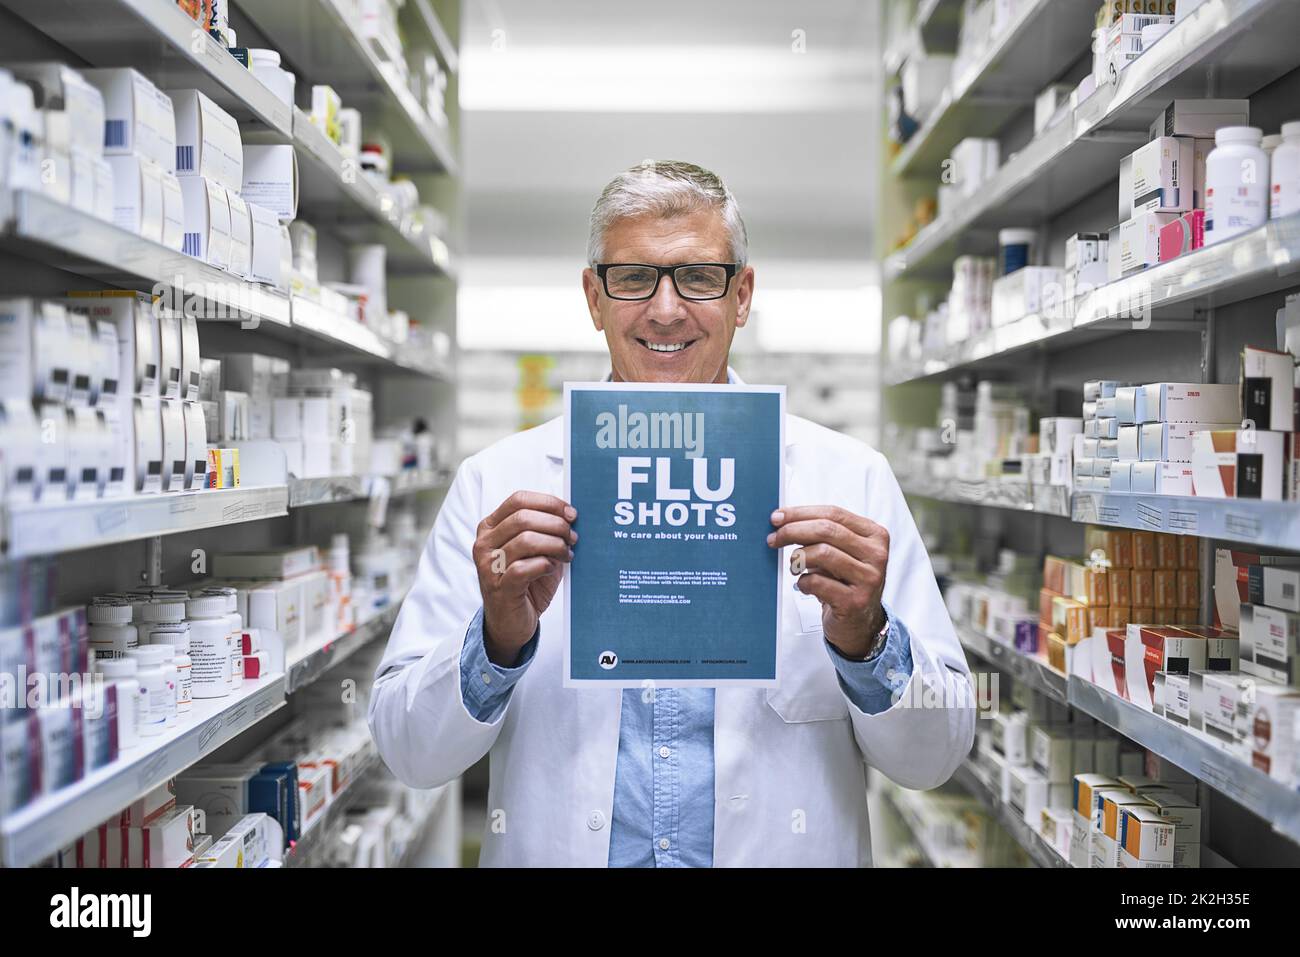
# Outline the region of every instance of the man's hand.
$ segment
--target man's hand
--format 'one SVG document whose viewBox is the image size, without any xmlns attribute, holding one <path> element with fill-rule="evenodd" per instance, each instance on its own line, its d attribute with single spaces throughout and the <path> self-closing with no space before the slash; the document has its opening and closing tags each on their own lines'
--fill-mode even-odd
<svg viewBox="0 0 1300 957">
<path fill-rule="evenodd" d="M 771 521 L 777 530 L 768 536 L 768 544 L 775 549 L 794 544 L 804 546 L 791 554 L 791 571 L 796 574 L 799 590 L 817 597 L 822 603 L 824 637 L 848 658 L 862 659 L 869 653 L 885 621 L 882 599 L 889 553 L 889 534 L 881 525 L 836 506 L 803 506 L 774 511 Z"/>
<path fill-rule="evenodd" d="M 571 527 L 577 511 L 557 496 L 522 490 L 513 494 L 479 524 L 472 552 L 477 571 L 484 610 L 484 642 L 489 659 L 503 668 L 515 665 L 521 649 L 534 636 L 539 618 L 552 601 L 560 582 L 564 563 L 570 562 L 578 535 Z"/>
</svg>

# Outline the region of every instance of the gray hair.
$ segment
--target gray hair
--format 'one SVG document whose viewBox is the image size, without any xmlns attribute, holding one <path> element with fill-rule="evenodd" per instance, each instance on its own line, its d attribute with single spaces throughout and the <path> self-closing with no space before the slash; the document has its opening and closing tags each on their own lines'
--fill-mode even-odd
<svg viewBox="0 0 1300 957">
<path fill-rule="evenodd" d="M 588 262 L 594 267 L 604 256 L 605 231 L 617 220 L 648 214 L 668 218 L 713 208 L 720 212 L 730 238 L 732 261 L 744 265 L 747 260 L 747 234 L 736 199 L 717 175 L 697 165 L 680 161 L 652 161 L 648 160 L 618 175 L 604 188 L 591 213 L 588 246 Z"/>
</svg>

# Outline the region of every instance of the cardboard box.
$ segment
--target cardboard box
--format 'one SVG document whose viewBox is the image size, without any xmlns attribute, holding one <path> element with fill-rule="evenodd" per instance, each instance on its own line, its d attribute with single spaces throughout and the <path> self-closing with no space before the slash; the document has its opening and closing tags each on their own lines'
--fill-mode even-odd
<svg viewBox="0 0 1300 957">
<path fill-rule="evenodd" d="M 1163 263 L 1176 259 L 1190 252 L 1200 249 L 1204 246 L 1204 233 L 1205 215 L 1204 210 L 1199 208 L 1183 214 L 1176 220 L 1163 226 L 1160 231 L 1158 245 L 1159 261 Z"/>
<path fill-rule="evenodd" d="M 170 249 L 178 251 L 183 250 L 185 218 L 184 196 L 178 180 L 174 174 L 163 170 L 161 174 L 162 212 L 162 227 L 161 242 Z"/>
<path fill-rule="evenodd" d="M 1142 422 L 1240 422 L 1238 389 L 1235 385 L 1192 383 L 1153 383 L 1142 386 Z"/>
<path fill-rule="evenodd" d="M 230 488 L 239 487 L 241 483 L 240 474 L 239 448 L 209 448 L 208 453 L 208 464 L 207 475 L 210 488 Z"/>
<path fill-rule="evenodd" d="M 995 753 L 1002 755 L 1010 766 L 1023 766 L 1029 763 L 1028 742 L 1028 719 L 1023 711 L 1016 712 L 999 712 L 994 715 L 992 721 L 992 742 Z"/>
<path fill-rule="evenodd" d="M 1190 463 L 1176 462 L 1155 462 L 1143 461 L 1131 463 L 1130 472 L 1130 491 L 1134 494 L 1153 494 L 1187 496 L 1192 495 L 1192 472 Z"/>
<path fill-rule="evenodd" d="M 288 579 L 318 570 L 321 564 L 319 552 L 315 546 L 302 546 L 276 547 L 251 551 L 219 553 L 213 557 L 213 575 L 219 578 L 258 579 Z"/>
<path fill-rule="evenodd" d="M 1258 430 L 1288 432 L 1295 430 L 1295 359 L 1288 353 L 1247 346 L 1242 351 L 1240 367 L 1240 404 L 1243 422 Z"/>
<path fill-rule="evenodd" d="M 251 270 L 252 241 L 252 226 L 249 208 L 243 199 L 234 190 L 226 190 L 230 213 L 231 231 L 231 247 L 229 271 L 240 277 L 246 277 Z"/>
<path fill-rule="evenodd" d="M 1260 569 L 1260 576 L 1262 580 L 1262 604 L 1285 611 L 1300 612 L 1300 568 L 1274 566 L 1254 566 Z"/>
<path fill-rule="evenodd" d="M 1119 425 L 1117 432 L 1117 459 L 1128 462 L 1140 460 L 1141 456 L 1141 437 L 1143 426 L 1135 424 Z"/>
<path fill-rule="evenodd" d="M 1193 494 L 1200 497 L 1217 498 L 1232 498 L 1236 496 L 1236 481 L 1237 461 L 1236 444 L 1238 428 L 1214 430 L 1194 430 L 1191 435 L 1191 459 Z"/>
<path fill-rule="evenodd" d="M 164 210 L 163 171 L 158 165 L 143 157 L 128 155 L 106 157 L 112 171 L 114 185 L 113 222 L 116 226 L 154 242 L 164 242 Z"/>
<path fill-rule="evenodd" d="M 1130 700 L 1147 710 L 1153 710 L 1155 674 L 1160 671 L 1184 675 L 1193 670 L 1204 670 L 1207 664 L 1205 639 L 1194 636 L 1177 627 L 1142 624 L 1130 624 L 1126 630 L 1125 647 L 1125 674 Z"/>
<path fill-rule="evenodd" d="M 1295 732 L 1300 711 L 1300 691 L 1273 685 L 1260 684 L 1255 687 L 1254 701 L 1248 704 L 1245 723 L 1246 731 L 1246 743 L 1250 750 L 1250 760 L 1253 766 L 1274 778 L 1291 786 L 1298 768 L 1296 757 L 1297 744 Z"/>
<path fill-rule="evenodd" d="M 288 649 L 301 645 L 304 637 L 302 610 L 303 596 L 302 581 L 294 579 L 271 582 L 249 590 L 247 594 L 248 612 L 247 627 L 278 631 Z"/>
<path fill-rule="evenodd" d="M 144 75 L 128 67 L 80 70 L 81 75 L 102 94 L 104 107 L 103 152 L 105 156 L 138 156 L 150 159 L 165 169 L 169 162 L 164 157 L 168 142 L 174 137 L 174 132 L 165 128 L 167 116 L 158 109 L 156 88 Z"/>
<path fill-rule="evenodd" d="M 1189 722 L 1194 729 L 1202 732 L 1231 751 L 1240 752 L 1247 732 L 1247 717 L 1250 699 L 1258 682 L 1250 676 L 1234 671 L 1193 670 L 1190 674 L 1191 710 Z"/>
<path fill-rule="evenodd" d="M 1191 139 L 1168 136 L 1160 136 L 1139 148 L 1131 155 L 1132 181 L 1132 218 L 1136 220 L 1143 213 L 1187 212 L 1193 208 L 1192 197 L 1193 144 Z"/>
<path fill-rule="evenodd" d="M 1122 848 L 1121 867 L 1173 867 L 1176 825 L 1160 814 L 1158 809 L 1150 806 L 1123 807 L 1119 842 Z"/>
<path fill-rule="evenodd" d="M 179 868 L 191 860 L 194 848 L 194 831 L 193 806 L 179 805 L 151 823 L 140 827 L 109 828 L 109 860 L 118 859 L 122 868 Z"/>
<path fill-rule="evenodd" d="M 292 145 L 245 145 L 243 149 L 243 164 L 242 184 L 233 185 L 248 202 L 260 206 L 276 215 L 280 222 L 287 223 L 297 218 L 299 191 L 298 170 L 295 149 Z"/>
<path fill-rule="evenodd" d="M 160 401 L 157 397 L 135 397 L 133 401 L 135 480 L 135 491 L 142 494 L 162 492 L 163 458 L 163 442 Z"/>
<path fill-rule="evenodd" d="M 207 473 L 208 457 L 206 428 L 201 407 L 198 402 L 184 401 L 182 406 L 185 434 L 186 461 L 184 487 L 190 490 L 200 490 L 209 487 Z"/>
<path fill-rule="evenodd" d="M 1179 551 L 1178 540 L 1180 536 L 1171 533 L 1155 532 L 1154 538 L 1156 553 L 1156 561 L 1155 568 L 1160 569 L 1175 569 L 1179 567 Z"/>
<path fill-rule="evenodd" d="M 1151 805 L 1147 799 L 1122 788 L 1094 790 L 1093 794 L 1100 810 L 1099 819 L 1091 832 L 1092 842 L 1090 866 L 1094 868 L 1118 868 L 1119 835 L 1120 817 L 1124 808 Z"/>
<path fill-rule="evenodd" d="M 203 815 L 205 827 L 203 832 L 219 840 L 248 813 L 248 781 L 261 769 L 257 763 L 201 765 L 183 772 L 175 781 L 177 800 L 184 805 L 191 805 Z"/>
<path fill-rule="evenodd" d="M 1238 431 L 1237 438 L 1236 497 L 1274 501 L 1282 501 L 1285 497 L 1289 464 L 1287 454 L 1289 435 L 1285 433 L 1250 429 Z"/>
<path fill-rule="evenodd" d="M 1283 685 L 1296 686 L 1298 677 L 1296 665 L 1297 635 L 1300 631 L 1300 614 L 1247 603 L 1240 606 L 1240 667 L 1243 672 Z"/>
<path fill-rule="evenodd" d="M 1149 129 L 1149 135 L 1153 140 L 1158 137 L 1187 137 L 1214 140 L 1216 129 L 1227 126 L 1249 126 L 1249 101 L 1242 99 L 1174 99 L 1153 120 Z"/>
<path fill-rule="evenodd" d="M 176 173 L 179 178 L 202 177 L 230 190 L 240 191 L 243 181 L 244 155 L 238 123 L 230 114 L 199 90 L 167 90 L 174 108 L 176 135 Z"/>
<path fill-rule="evenodd" d="M 250 281 L 276 286 L 281 284 L 282 237 L 279 220 L 275 212 L 255 203 L 246 202 L 249 213 L 251 244 L 250 265 L 247 277 Z"/>
<path fill-rule="evenodd" d="M 1030 745 L 1033 767 L 1047 782 L 1055 784 L 1065 784 L 1071 782 L 1074 772 L 1074 758 L 1075 742 L 1072 731 L 1069 726 L 1057 726 L 1035 725 L 1030 732 Z"/>
<path fill-rule="evenodd" d="M 162 399 L 160 405 L 160 415 L 163 457 L 162 462 L 162 492 L 187 491 L 186 474 L 188 453 L 187 452 L 184 415 L 182 402 L 178 399 Z"/>
<path fill-rule="evenodd" d="M 1152 603 L 1158 614 L 1163 614 L 1167 611 L 1180 607 L 1177 580 L 1177 569 L 1160 568 L 1152 571 L 1153 593 L 1153 599 Z"/>
<path fill-rule="evenodd" d="M 1159 239 L 1161 230 L 1169 224 L 1177 221 L 1179 214 L 1175 212 L 1146 212 L 1135 212 L 1134 217 L 1121 223 L 1119 235 L 1119 269 L 1124 276 L 1159 264 Z"/>
<path fill-rule="evenodd" d="M 1144 387 L 1140 385 L 1117 386 L 1115 396 L 1116 401 L 1115 410 L 1115 416 L 1120 426 L 1139 424 L 1147 420 L 1143 403 L 1144 395 Z"/>
<path fill-rule="evenodd" d="M 179 179 L 184 197 L 186 215 L 183 253 L 222 269 L 229 268 L 231 251 L 231 216 L 227 191 L 215 180 L 197 176 L 183 176 Z"/>
<path fill-rule="evenodd" d="M 1233 422 L 1213 423 L 1152 422 L 1141 425 L 1140 459 L 1144 461 L 1191 462 L 1194 448 L 1193 432 L 1201 431 L 1220 431 L 1235 428 L 1238 424 Z"/>
</svg>

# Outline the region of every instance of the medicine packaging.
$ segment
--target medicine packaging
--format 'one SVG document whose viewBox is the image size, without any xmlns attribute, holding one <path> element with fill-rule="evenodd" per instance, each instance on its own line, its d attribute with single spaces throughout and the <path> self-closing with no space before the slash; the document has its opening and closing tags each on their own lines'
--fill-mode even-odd
<svg viewBox="0 0 1300 957">
<path fill-rule="evenodd" d="M 239 191 L 243 181 L 243 148 L 237 120 L 199 90 L 169 90 L 168 94 L 174 107 L 176 135 L 175 172 L 182 179 L 194 176 L 201 177 L 227 189 Z"/>
<path fill-rule="evenodd" d="M 1246 429 L 1237 431 L 1236 497 L 1278 501 L 1285 499 L 1288 485 L 1288 433 L 1274 432 L 1252 429 Z"/>
<path fill-rule="evenodd" d="M 1300 615 L 1262 605 L 1245 603 L 1240 606 L 1240 671 L 1283 685 L 1296 686 L 1300 677 L 1296 668 L 1297 636 L 1300 632 Z"/>
<path fill-rule="evenodd" d="M 1136 150 L 1131 156 L 1132 198 L 1133 219 L 1143 212 L 1187 212 L 1193 208 L 1193 140 L 1185 137 L 1160 136 Z"/>
<path fill-rule="evenodd" d="M 237 276 L 246 277 L 251 269 L 252 243 L 252 227 L 248 205 L 235 190 L 226 190 L 230 210 L 231 228 L 231 249 L 229 270 Z"/>
<path fill-rule="evenodd" d="M 1143 867 L 1174 867 L 1175 824 L 1161 815 L 1158 808 L 1147 806 L 1132 806 L 1123 808 L 1119 842 L 1122 849 L 1119 858 L 1119 866 L 1128 868 Z"/>
<path fill-rule="evenodd" d="M 247 201 L 250 221 L 250 264 L 247 277 L 252 281 L 277 286 L 281 283 L 282 238 L 278 216 L 274 211 L 255 202 Z"/>
<path fill-rule="evenodd" d="M 281 223 L 290 223 L 296 219 L 299 196 L 299 176 L 295 148 L 291 145 L 250 145 L 243 146 L 243 162 L 242 183 L 235 186 L 247 201 L 275 214 Z"/>
<path fill-rule="evenodd" d="M 174 162 L 166 158 L 168 143 L 174 143 L 175 131 L 166 127 L 172 115 L 158 104 L 158 92 L 152 83 L 140 73 L 128 67 L 91 69 L 81 71 L 85 79 L 101 92 L 104 105 L 103 150 L 104 156 L 125 156 L 134 155 L 149 159 L 166 169 Z"/>
<path fill-rule="evenodd" d="M 222 269 L 229 268 L 231 249 L 231 215 L 227 191 L 218 181 L 199 176 L 181 176 L 179 180 L 182 190 L 186 215 L 183 251 L 187 254 Z"/>
<path fill-rule="evenodd" d="M 1143 461 L 1191 462 L 1194 444 L 1192 436 L 1196 432 L 1234 429 L 1235 422 L 1208 423 L 1202 422 L 1149 422 L 1141 426 L 1139 459 Z"/>
<path fill-rule="evenodd" d="M 1295 382 L 1296 361 L 1290 353 L 1247 346 L 1242 350 L 1240 366 L 1240 408 L 1243 422 L 1250 422 L 1253 429 L 1292 432 L 1295 426 L 1294 412 L 1297 393 Z"/>
</svg>

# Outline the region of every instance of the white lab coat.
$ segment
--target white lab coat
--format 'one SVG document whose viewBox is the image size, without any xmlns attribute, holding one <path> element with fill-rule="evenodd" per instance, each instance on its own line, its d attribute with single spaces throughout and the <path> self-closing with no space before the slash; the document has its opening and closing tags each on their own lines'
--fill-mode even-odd
<svg viewBox="0 0 1300 957">
<path fill-rule="evenodd" d="M 787 505 L 835 504 L 879 522 L 891 535 L 885 596 L 888 607 L 910 629 L 913 674 L 898 702 L 882 714 L 865 715 L 844 696 L 822 637 L 815 598 L 794 593 L 788 567 L 779 660 L 779 686 L 770 689 L 718 688 L 715 699 L 715 817 L 713 862 L 717 866 L 869 866 L 870 842 L 863 762 L 908 788 L 930 788 L 944 782 L 970 749 L 975 725 L 967 665 L 940 596 L 929 560 L 893 474 L 882 455 L 863 444 L 791 414 L 787 426 Z M 563 587 L 542 617 L 538 651 L 498 720 L 484 724 L 470 715 L 460 695 L 460 656 L 466 631 L 481 601 L 471 550 L 479 521 L 520 488 L 563 495 L 563 420 L 558 418 L 500 442 L 464 461 L 444 502 L 377 672 L 369 709 L 370 730 L 389 769 L 411 787 L 434 787 L 456 778 L 486 754 L 490 755 L 490 788 L 481 862 L 489 866 L 606 866 L 608 857 L 622 691 L 562 688 Z"/>
</svg>

